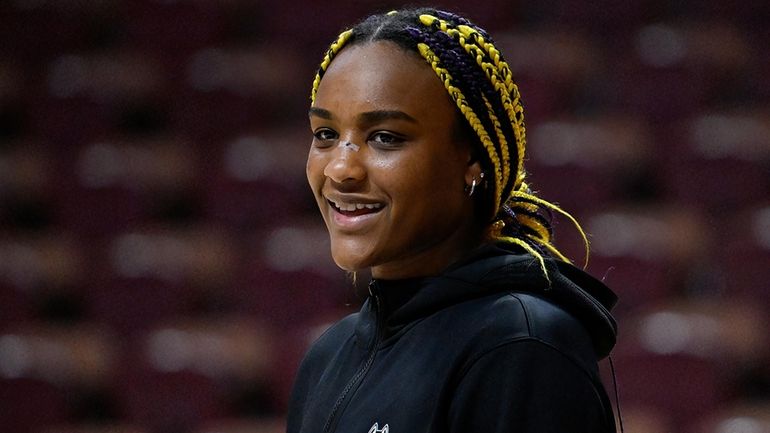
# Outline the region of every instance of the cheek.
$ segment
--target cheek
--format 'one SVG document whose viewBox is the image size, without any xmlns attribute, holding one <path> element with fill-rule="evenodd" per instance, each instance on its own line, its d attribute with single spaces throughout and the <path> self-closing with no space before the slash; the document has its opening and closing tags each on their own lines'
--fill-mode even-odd
<svg viewBox="0 0 770 433">
<path fill-rule="evenodd" d="M 323 173 L 325 165 L 324 159 L 313 149 L 311 149 L 308 155 L 306 165 L 306 176 L 310 186 L 313 191 L 318 191 L 323 183 Z"/>
<path fill-rule="evenodd" d="M 425 155 L 411 160 L 399 168 L 401 188 L 408 192 L 420 192 L 431 195 L 443 197 L 462 190 L 464 182 L 464 164 L 460 164 L 454 159 L 438 157 L 434 155 Z"/>
</svg>

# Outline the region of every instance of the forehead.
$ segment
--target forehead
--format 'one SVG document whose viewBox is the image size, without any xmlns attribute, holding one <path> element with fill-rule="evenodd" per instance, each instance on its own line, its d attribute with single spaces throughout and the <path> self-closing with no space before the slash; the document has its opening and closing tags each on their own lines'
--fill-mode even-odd
<svg viewBox="0 0 770 433">
<path fill-rule="evenodd" d="M 330 109 L 334 109 L 333 105 L 360 105 L 395 108 L 404 106 L 419 112 L 437 109 L 436 105 L 448 104 L 453 110 L 453 105 L 442 83 L 429 64 L 416 53 L 407 51 L 392 42 L 377 41 L 344 47 L 333 61 L 322 78 L 314 106 Z"/>
</svg>

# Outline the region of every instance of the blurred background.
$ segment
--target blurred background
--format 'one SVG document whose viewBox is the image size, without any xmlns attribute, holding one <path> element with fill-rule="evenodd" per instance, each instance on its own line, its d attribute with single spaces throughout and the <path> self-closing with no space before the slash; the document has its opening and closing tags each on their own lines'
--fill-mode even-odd
<svg viewBox="0 0 770 433">
<path fill-rule="evenodd" d="M 280 433 L 294 371 L 307 345 L 332 321 L 357 308 L 363 299 L 329 257 L 327 236 L 304 179 L 304 160 L 311 135 L 305 119 L 311 80 L 323 52 L 341 29 L 372 12 L 400 6 L 394 1 L 165 0 L 5 0 L 0 5 L 0 429 L 8 433 Z M 626 432 L 770 433 L 770 323 L 770 3 L 764 0 L 513 1 L 495 0 L 477 2 L 437 1 L 488 28 L 509 60 L 522 92 L 528 121 L 530 182 L 544 196 L 576 215 L 591 235 L 592 255 L 588 271 L 607 282 L 622 297 L 616 310 L 621 336 L 613 357 Z M 556 221 L 559 244 L 579 262 L 583 258 L 579 238 L 567 221 Z M 612 394 L 613 382 L 605 360 L 606 385 Z"/>
</svg>

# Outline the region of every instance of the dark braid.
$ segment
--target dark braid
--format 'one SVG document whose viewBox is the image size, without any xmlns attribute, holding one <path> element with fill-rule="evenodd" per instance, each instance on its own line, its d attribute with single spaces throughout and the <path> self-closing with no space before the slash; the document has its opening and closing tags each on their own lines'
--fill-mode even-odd
<svg viewBox="0 0 770 433">
<path fill-rule="evenodd" d="M 452 23 L 455 27 L 459 25 L 465 25 L 471 27 L 482 35 L 483 37 L 491 42 L 491 38 L 485 30 L 477 26 L 471 22 L 467 19 L 456 14 L 446 11 L 436 10 L 435 15 L 439 18 Z"/>
<path fill-rule="evenodd" d="M 492 131 L 494 127 L 484 100 L 491 104 L 494 113 L 501 113 L 498 117 L 504 116 L 504 108 L 495 90 L 482 69 L 478 67 L 475 58 L 471 57 L 458 43 L 454 38 L 441 31 L 437 22 L 429 26 L 418 29 L 412 26 L 407 27 L 408 33 L 419 41 L 427 44 L 438 57 L 442 64 L 455 79 L 456 85 L 466 97 L 469 106 L 478 116 L 481 123 L 486 131 Z M 511 122 L 501 122 L 500 126 L 505 137 L 514 137 Z M 491 134 L 498 153 L 502 152 L 502 143 Z M 488 54 L 479 49 L 475 49 L 476 54 L 489 60 Z M 503 197 L 510 193 L 510 187 L 502 192 Z M 454 20 L 460 23 L 469 23 L 466 19 Z M 508 223 L 515 224 L 515 220 Z"/>
<path fill-rule="evenodd" d="M 452 37 L 442 32 L 436 32 L 430 33 L 423 29 L 414 28 L 410 32 L 417 40 L 428 45 L 437 56 L 442 64 L 455 79 L 458 87 L 466 97 L 469 106 L 474 112 L 479 114 L 479 119 L 485 130 L 489 131 L 493 130 L 492 122 L 488 115 L 482 115 L 488 111 L 483 102 L 483 96 L 497 103 L 494 90 L 484 74 L 476 65 L 475 60 L 471 59 L 457 44 Z M 491 162 L 485 152 L 476 152 L 482 156 L 484 167 L 489 167 Z M 494 142 L 499 149 L 499 141 Z M 471 130 L 469 136 L 473 135 Z"/>
</svg>

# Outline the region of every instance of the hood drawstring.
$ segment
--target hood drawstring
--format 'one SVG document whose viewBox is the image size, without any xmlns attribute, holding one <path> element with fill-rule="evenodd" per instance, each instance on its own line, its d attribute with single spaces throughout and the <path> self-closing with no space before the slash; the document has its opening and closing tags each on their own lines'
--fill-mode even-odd
<svg viewBox="0 0 770 433">
<path fill-rule="evenodd" d="M 622 417 L 621 408 L 619 400 L 619 395 L 617 383 L 616 374 L 612 357 L 612 355 L 609 355 L 608 358 L 612 376 L 616 408 L 619 427 L 621 433 L 624 433 L 624 429 Z"/>
</svg>

